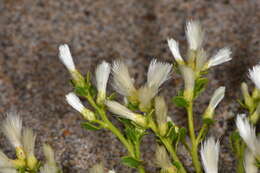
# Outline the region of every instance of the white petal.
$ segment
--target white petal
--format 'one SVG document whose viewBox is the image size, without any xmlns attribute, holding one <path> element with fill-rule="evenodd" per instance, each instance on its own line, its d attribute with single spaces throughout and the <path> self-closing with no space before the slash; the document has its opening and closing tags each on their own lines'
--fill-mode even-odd
<svg viewBox="0 0 260 173">
<path fill-rule="evenodd" d="M 32 129 L 29 128 L 25 128 L 23 131 L 23 138 L 22 136 L 23 146 L 25 151 L 27 155 L 30 155 L 28 156 L 34 155 L 34 151 L 36 136 L 33 132 Z"/>
<path fill-rule="evenodd" d="M 59 57 L 62 62 L 66 67 L 69 71 L 74 71 L 75 69 L 75 67 L 72 56 L 71 55 L 69 48 L 67 44 L 63 44 L 65 45 L 60 45 L 59 48 Z"/>
<path fill-rule="evenodd" d="M 114 81 L 113 86 L 116 91 L 124 96 L 129 96 L 133 93 L 132 92 L 136 91 L 135 87 L 134 86 L 127 67 L 122 61 L 115 61 L 114 60 L 112 69 L 113 73 L 113 79 Z"/>
<path fill-rule="evenodd" d="M 82 112 L 85 108 L 79 98 L 72 92 L 66 95 L 66 99 L 68 103 L 69 104 L 76 110 L 79 112 Z"/>
<path fill-rule="evenodd" d="M 111 101 L 107 100 L 105 103 L 109 110 L 111 112 L 124 118 L 125 118 L 135 121 L 135 117 L 136 117 L 135 113 L 134 113 L 130 110 L 124 106 L 119 103 L 115 101 Z"/>
<path fill-rule="evenodd" d="M 210 101 L 210 104 L 211 108 L 215 109 L 216 107 L 224 97 L 225 93 L 225 87 L 221 86 L 223 87 L 218 87 L 220 88 L 216 89 Z"/>
<path fill-rule="evenodd" d="M 2 129 L 5 135 L 13 146 L 16 148 L 18 147 L 22 147 L 21 141 L 22 125 L 22 121 L 19 115 L 15 112 L 11 112 L 7 114 L 7 118 L 6 119 L 2 124 Z"/>
<path fill-rule="evenodd" d="M 220 150 L 219 141 L 215 142 L 215 139 L 212 137 L 210 137 L 202 144 L 201 149 L 200 151 L 202 160 L 205 173 L 216 173 L 218 172 L 218 168 L 219 150 Z"/>
<path fill-rule="evenodd" d="M 215 55 L 209 60 L 208 67 L 210 67 L 218 65 L 226 62 L 231 60 L 232 59 L 231 57 L 231 53 L 232 53 L 230 49 L 228 48 L 223 48 L 219 50 L 216 55 Z"/>
<path fill-rule="evenodd" d="M 257 65 L 255 66 L 251 69 L 249 71 L 249 76 L 251 80 L 252 80 L 258 89 L 260 89 L 260 65 Z"/>
<path fill-rule="evenodd" d="M 174 57 L 177 62 L 184 62 L 182 57 L 180 53 L 179 47 L 179 43 L 173 39 L 168 39 L 168 45 Z"/>
<path fill-rule="evenodd" d="M 111 66 L 110 68 L 110 64 L 105 61 L 102 62 L 102 63 L 97 66 L 95 76 L 96 74 L 96 82 L 97 88 L 99 92 L 104 92 L 104 93 L 106 92 L 107 82 L 109 77 Z"/>
<path fill-rule="evenodd" d="M 186 30 L 186 36 L 188 40 L 189 46 L 190 49 L 193 50 L 199 50 L 197 49 L 201 48 L 203 41 L 204 37 L 204 33 L 200 24 L 198 21 L 190 21 L 187 23 Z"/>
<path fill-rule="evenodd" d="M 184 66 L 180 67 L 181 72 L 184 79 L 185 87 L 185 88 L 189 90 L 193 90 L 195 82 L 195 75 L 194 71 L 189 67 Z"/>
<path fill-rule="evenodd" d="M 170 78 L 172 67 L 172 65 L 168 63 L 159 62 L 158 63 L 156 59 L 153 59 L 150 64 L 149 67 L 147 77 L 147 85 L 152 88 L 153 87 L 157 89 L 159 89 L 159 88 L 164 82 Z"/>
<path fill-rule="evenodd" d="M 248 119 L 245 116 L 245 114 L 238 114 L 237 117 L 236 121 L 236 125 L 240 135 L 249 148 L 253 153 L 257 153 L 257 147 L 256 149 L 257 140 L 255 131 L 255 127 L 249 123 Z"/>
</svg>

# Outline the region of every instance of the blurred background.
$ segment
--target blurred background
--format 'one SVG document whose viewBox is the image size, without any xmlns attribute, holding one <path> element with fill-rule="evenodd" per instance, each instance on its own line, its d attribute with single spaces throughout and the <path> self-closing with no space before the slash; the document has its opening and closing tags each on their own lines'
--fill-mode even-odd
<svg viewBox="0 0 260 173">
<path fill-rule="evenodd" d="M 172 37 L 180 42 L 181 51 L 184 56 L 187 47 L 184 28 L 187 20 L 191 19 L 200 20 L 206 32 L 205 48 L 211 55 L 224 46 L 231 47 L 233 54 L 233 60 L 220 66 L 211 69 L 208 75 L 210 82 L 205 93 L 201 95 L 196 105 L 195 112 L 196 128 L 200 125 L 200 116 L 214 90 L 221 85 L 225 85 L 227 89 L 226 97 L 217 109 L 215 126 L 209 133 L 221 139 L 220 173 L 234 172 L 235 164 L 229 144 L 228 137 L 234 126 L 233 117 L 239 112 L 243 112 L 236 101 L 240 96 L 240 83 L 245 80 L 251 84 L 247 76 L 247 69 L 260 61 L 260 1 L 252 0 L 115 0 L 0 0 L 0 106 L 1 120 L 9 109 L 15 109 L 20 112 L 26 126 L 32 127 L 38 135 L 37 142 L 37 155 L 42 158 L 41 145 L 45 142 L 50 144 L 56 150 L 56 155 L 65 173 L 85 173 L 94 163 L 103 162 L 106 167 L 110 169 L 114 168 L 118 172 L 130 173 L 135 171 L 120 164 L 120 157 L 126 153 L 122 146 L 110 132 L 103 130 L 94 132 L 84 130 L 79 126 L 82 119 L 78 113 L 65 103 L 64 95 L 73 89 L 69 83 L 70 75 L 58 59 L 58 45 L 65 43 L 69 44 L 77 67 L 81 72 L 94 71 L 96 65 L 102 60 L 110 62 L 120 57 L 128 64 L 132 75 L 140 86 L 145 80 L 147 68 L 151 59 L 156 58 L 162 61 L 173 62 L 173 58 L 167 45 L 167 38 Z M 153 165 L 155 142 L 154 136 L 148 135 L 144 138 L 142 149 L 148 172 L 155 173 L 156 169 Z M 182 86 L 182 79 L 174 72 L 173 78 L 166 83 L 160 93 L 170 99 Z M 169 102 L 170 115 L 178 126 L 186 126 L 186 117 L 183 111 Z M 1 133 L 0 138 L 0 147 L 10 156 L 14 155 L 12 149 Z M 184 149 L 180 147 L 180 156 L 192 172 L 191 163 Z"/>
</svg>

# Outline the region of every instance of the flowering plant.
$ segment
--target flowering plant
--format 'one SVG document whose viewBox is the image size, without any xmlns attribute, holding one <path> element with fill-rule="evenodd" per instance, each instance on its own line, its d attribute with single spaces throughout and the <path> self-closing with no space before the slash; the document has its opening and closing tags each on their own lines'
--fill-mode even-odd
<svg viewBox="0 0 260 173">
<path fill-rule="evenodd" d="M 66 95 L 67 102 L 75 109 L 80 112 L 86 121 L 82 124 L 84 128 L 91 130 L 97 130 L 102 128 L 110 130 L 121 142 L 127 150 L 128 154 L 122 158 L 122 163 L 130 167 L 137 169 L 139 173 L 145 173 L 144 162 L 141 157 L 140 147 L 143 136 L 150 132 L 155 134 L 158 143 L 155 155 L 155 161 L 162 173 L 186 173 L 187 169 L 179 157 L 177 151 L 179 145 L 183 145 L 190 154 L 193 164 L 196 173 L 200 173 L 204 171 L 207 173 L 218 173 L 218 162 L 220 146 L 220 142 L 212 137 L 206 138 L 208 130 L 214 122 L 214 113 L 216 108 L 225 95 L 225 87 L 222 86 L 216 89 L 211 98 L 207 107 L 201 116 L 203 122 L 198 132 L 195 131 L 193 118 L 193 104 L 206 87 L 208 80 L 205 76 L 209 69 L 215 66 L 231 60 L 231 52 L 229 48 L 222 48 L 216 54 L 209 58 L 207 52 L 203 48 L 204 32 L 199 22 L 195 21 L 188 21 L 186 28 L 186 35 L 189 47 L 186 59 L 181 55 L 178 42 L 173 39 L 168 39 L 168 44 L 176 62 L 174 65 L 169 63 L 159 62 L 155 59 L 152 60 L 149 66 L 147 74 L 147 82 L 142 86 L 137 88 L 129 73 L 127 65 L 123 61 L 119 60 L 114 61 L 112 65 L 104 61 L 97 66 L 95 74 L 95 84 L 92 83 L 90 73 L 85 77 L 76 69 L 68 45 L 63 45 L 59 46 L 60 58 L 71 74 L 74 91 Z M 231 137 L 231 141 L 233 149 L 237 158 L 237 173 L 256 173 L 259 166 L 260 154 L 260 138 L 256 136 L 254 125 L 256 124 L 259 118 L 260 104 L 260 66 L 258 65 L 248 72 L 250 77 L 256 85 L 252 94 L 249 93 L 247 85 L 243 82 L 242 86 L 243 100 L 239 103 L 248 110 L 249 114 L 248 118 L 244 115 L 237 115 L 236 122 L 238 131 L 233 133 Z M 178 107 L 184 108 L 187 114 L 188 122 L 188 129 L 180 127 L 173 122 L 169 116 L 166 102 L 163 96 L 159 94 L 162 84 L 171 77 L 173 69 L 182 75 L 184 82 L 184 87 L 176 96 L 172 98 L 172 102 Z M 114 90 L 123 97 L 121 103 L 115 100 L 115 94 L 107 94 L 106 89 L 110 73 L 112 73 Z M 124 126 L 123 132 L 109 121 L 109 115 L 115 116 Z M 78 96 L 86 99 L 92 108 L 89 109 L 84 106 Z"/>
</svg>

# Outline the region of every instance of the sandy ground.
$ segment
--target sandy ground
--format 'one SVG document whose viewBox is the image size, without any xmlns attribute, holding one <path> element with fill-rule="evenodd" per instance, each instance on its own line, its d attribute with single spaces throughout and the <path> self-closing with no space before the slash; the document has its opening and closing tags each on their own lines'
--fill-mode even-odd
<svg viewBox="0 0 260 173">
<path fill-rule="evenodd" d="M 207 37 L 205 44 L 206 49 L 212 54 L 224 46 L 229 46 L 233 52 L 233 61 L 211 70 L 209 75 L 210 81 L 208 89 L 198 100 L 195 110 L 196 127 L 200 127 L 199 115 L 207 105 L 209 97 L 218 86 L 223 85 L 227 86 L 227 96 L 216 112 L 216 125 L 209 133 L 221 139 L 220 173 L 234 172 L 234 162 L 228 142 L 228 136 L 234 128 L 233 116 L 242 111 L 236 101 L 240 96 L 239 86 L 242 81 L 247 80 L 247 69 L 259 61 L 260 27 L 260 1 L 254 0 L 207 0 L 127 0 L 75 0 L 71 1 L 65 0 L 0 0 L 0 113 L 3 114 L 11 109 L 15 109 L 19 111 L 24 120 L 24 124 L 33 128 L 38 133 L 37 144 L 37 155 L 42 158 L 41 146 L 44 141 L 51 144 L 56 151 L 56 155 L 65 173 L 83 173 L 95 163 L 102 161 L 106 167 L 121 173 L 135 172 L 135 170 L 124 167 L 119 162 L 125 151 L 121 145 L 111 133 L 103 130 L 95 132 L 83 130 L 79 125 L 83 118 L 65 103 L 64 95 L 73 89 L 68 82 L 70 77 L 63 65 L 59 62 L 57 49 L 59 44 L 66 43 L 70 45 L 77 66 L 82 72 L 93 71 L 98 62 L 105 60 L 110 62 L 114 59 L 121 58 L 125 60 L 138 84 L 142 84 L 145 79 L 145 73 L 151 59 L 155 57 L 163 61 L 173 62 L 173 58 L 167 46 L 166 38 L 173 37 L 180 41 L 182 53 L 187 49 L 184 30 L 185 22 L 189 19 L 199 19 L 206 30 Z M 151 134 L 144 138 L 142 149 L 144 158 L 147 162 L 147 169 L 149 173 L 153 173 L 157 170 L 153 166 L 154 138 Z M 176 95 L 176 90 L 181 88 L 182 84 L 180 76 L 174 74 L 173 78 L 162 88 L 162 94 L 170 97 Z M 186 122 L 185 114 L 182 110 L 169 103 L 171 116 L 178 125 L 184 126 Z M 11 156 L 14 154 L 10 146 L 2 135 L 0 147 Z M 180 148 L 180 155 L 190 169 L 190 161 L 184 151 Z"/>
</svg>

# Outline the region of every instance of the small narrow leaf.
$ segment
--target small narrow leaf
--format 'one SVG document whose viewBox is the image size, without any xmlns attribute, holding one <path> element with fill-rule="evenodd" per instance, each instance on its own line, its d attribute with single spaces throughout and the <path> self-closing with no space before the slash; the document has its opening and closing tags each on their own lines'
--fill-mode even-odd
<svg viewBox="0 0 260 173">
<path fill-rule="evenodd" d="M 214 120 L 210 118 L 204 118 L 203 121 L 204 124 L 211 125 L 215 123 L 215 120 Z"/>
<path fill-rule="evenodd" d="M 99 126 L 94 125 L 88 122 L 85 122 L 81 124 L 83 128 L 87 129 L 88 130 L 92 130 L 93 131 L 101 129 L 101 127 Z"/>
<path fill-rule="evenodd" d="M 188 107 L 189 103 L 188 102 L 184 97 L 180 96 L 176 96 L 172 98 L 172 102 L 178 107 Z"/>
<path fill-rule="evenodd" d="M 200 93 L 203 92 L 208 82 L 208 79 L 206 78 L 199 78 L 197 80 L 196 78 L 195 84 L 194 93 L 194 97 L 195 99 L 198 95 L 199 96 Z"/>
<path fill-rule="evenodd" d="M 126 157 L 122 157 L 121 160 L 121 161 L 123 164 L 132 168 L 137 168 L 141 163 L 141 161 L 135 159 L 135 158 L 128 156 L 124 156 Z"/>
</svg>

